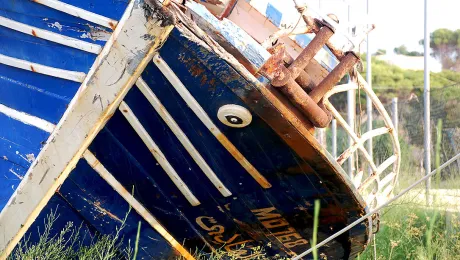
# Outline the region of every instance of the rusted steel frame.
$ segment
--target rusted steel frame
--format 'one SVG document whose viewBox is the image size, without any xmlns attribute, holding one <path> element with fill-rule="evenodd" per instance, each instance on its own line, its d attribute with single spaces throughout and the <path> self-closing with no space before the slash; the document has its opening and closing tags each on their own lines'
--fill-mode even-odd
<svg viewBox="0 0 460 260">
<path fill-rule="evenodd" d="M 278 88 L 282 92 L 283 92 L 294 105 L 299 108 L 304 115 L 310 120 L 315 127 L 323 128 L 327 126 L 332 118 L 328 116 L 325 110 L 324 110 L 318 106 L 317 102 L 314 102 L 310 97 L 295 81 L 291 76 L 289 70 L 283 66 L 281 66 L 277 74 L 277 77 L 272 81 L 272 85 Z"/>
<path fill-rule="evenodd" d="M 359 138 L 353 130 L 343 118 L 340 114 L 328 100 L 323 100 L 324 104 L 328 110 L 332 113 L 333 117 L 336 119 L 340 126 L 342 126 L 347 133 L 353 140 L 355 143 L 359 142 Z M 366 149 L 362 146 L 358 146 L 359 152 L 360 150 L 363 155 L 364 159 L 369 163 L 371 168 L 373 172 L 377 172 L 377 167 L 373 161 Z"/>
<path fill-rule="evenodd" d="M 272 54 L 259 70 L 258 73 L 264 76 L 272 82 L 274 78 L 278 77 L 278 75 L 282 69 L 285 63 L 284 61 L 286 58 L 290 58 L 290 57 L 287 53 L 283 44 L 278 44 L 267 49 L 267 51 L 271 54 Z"/>
<path fill-rule="evenodd" d="M 356 90 L 358 89 L 358 85 L 357 84 L 352 82 L 353 83 L 349 83 L 338 85 L 336 85 L 333 89 L 329 91 L 323 96 L 323 100 L 327 100 L 331 96 L 338 93 L 345 92 L 349 90 Z"/>
<path fill-rule="evenodd" d="M 371 99 L 375 109 L 379 112 L 382 117 L 386 127 L 389 129 L 389 132 L 393 146 L 393 152 L 396 157 L 396 161 L 393 164 L 393 172 L 397 174 L 393 181 L 392 186 L 394 187 L 396 182 L 399 175 L 400 163 L 400 146 L 397 134 L 394 130 L 394 126 L 392 121 L 390 117 L 382 104 L 374 92 L 369 86 L 362 76 L 358 72 L 357 77 L 357 82 L 360 88 L 364 90 Z"/>
<path fill-rule="evenodd" d="M 384 178 L 379 181 L 378 182 L 378 191 L 382 191 L 386 185 L 390 183 L 396 176 L 397 175 L 393 172 L 391 172 L 384 177 Z"/>
<path fill-rule="evenodd" d="M 340 80 L 355 64 L 359 59 L 355 54 L 350 52 L 346 55 L 338 65 L 332 70 L 330 74 L 323 79 L 323 81 L 310 92 L 310 96 L 314 102 L 318 103 L 328 91 L 332 90 L 336 83 L 340 81 Z"/>
<path fill-rule="evenodd" d="M 362 182 L 361 186 L 368 186 L 375 180 L 378 185 L 378 189 L 368 195 L 366 201 L 371 208 L 374 208 L 380 204 L 382 199 L 390 195 L 398 176 L 399 170 L 400 158 L 399 154 L 400 152 L 399 143 L 393 129 L 394 129 L 391 119 L 381 103 L 375 94 L 362 77 L 358 73 L 357 80 L 357 85 L 356 83 L 340 85 L 335 87 L 324 95 L 323 101 L 334 116 L 344 128 L 347 133 L 353 138 L 357 134 L 350 134 L 351 128 L 340 123 L 341 119 L 345 125 L 346 123 L 329 102 L 328 99 L 331 95 L 353 89 L 361 89 L 369 95 L 376 109 L 382 116 L 386 126 L 385 132 L 390 135 L 393 145 L 393 150 L 394 154 L 389 161 L 385 161 L 388 163 L 394 159 L 392 172 L 380 180 L 380 174 L 376 174 L 377 169 L 374 169 L 374 174 Z M 365 136 L 369 136 L 372 131 L 363 135 L 360 140 L 365 139 Z M 360 147 L 359 142 L 357 142 L 352 146 L 357 148 Z M 364 188 L 361 188 L 360 193 L 364 192 Z M 374 200 L 378 202 L 375 206 L 373 203 Z M 391 185 L 386 185 L 392 181 L 393 181 Z M 385 164 L 385 163 L 377 168 L 382 168 L 381 166 Z M 384 191 L 381 190 L 385 187 Z M 350 147 L 347 151 L 352 148 Z M 340 163 L 339 159 L 338 163 Z"/>
<path fill-rule="evenodd" d="M 322 49 L 324 45 L 334 33 L 331 29 L 326 26 L 323 26 L 312 40 L 304 49 L 300 54 L 288 68 L 290 70 L 292 78 L 296 79 L 299 75 L 318 52 Z"/>
<path fill-rule="evenodd" d="M 284 44 L 278 44 L 266 49 L 272 54 L 272 55 L 262 67 L 260 71 L 262 74 L 271 80 L 275 77 L 275 73 L 279 70 L 282 65 L 289 67 L 295 60 L 287 53 L 285 49 Z M 295 79 L 297 83 L 309 93 L 315 86 L 314 82 L 308 73 L 304 70 L 300 71 L 299 76 Z"/>
<path fill-rule="evenodd" d="M 380 181 L 379 177 L 388 167 L 397 161 L 397 157 L 396 155 L 392 155 L 380 165 L 378 166 L 377 170 L 358 187 L 358 191 L 362 192 L 362 191 L 370 185 L 373 181 L 377 181 L 378 184 Z"/>
<path fill-rule="evenodd" d="M 328 112 L 324 107 L 320 107 L 317 103 L 313 101 L 301 86 L 299 86 L 292 76 L 291 71 L 284 66 L 285 53 L 285 49 L 283 45 L 278 45 L 268 50 L 273 54 L 269 59 L 262 67 L 259 72 L 270 80 L 271 80 L 272 85 L 280 89 L 288 98 L 312 123 L 316 127 L 324 128 L 328 125 L 332 118 Z M 312 80 L 299 64 L 297 66 L 300 70 L 302 75 L 301 80 L 304 80 L 304 87 L 309 88 Z M 305 66 L 307 65 L 316 52 L 311 56 L 310 60 L 306 60 Z"/>
<path fill-rule="evenodd" d="M 389 132 L 389 129 L 385 127 L 380 127 L 382 128 L 375 129 L 368 132 L 367 132 L 361 136 L 360 141 L 355 143 L 346 150 L 337 158 L 337 162 L 341 165 L 358 149 L 358 147 L 363 145 L 368 139 L 381 135 L 385 134 Z"/>
<path fill-rule="evenodd" d="M 310 93 L 315 87 L 315 86 L 310 76 L 306 71 L 302 70 L 299 75 L 295 80 L 307 93 Z"/>
</svg>

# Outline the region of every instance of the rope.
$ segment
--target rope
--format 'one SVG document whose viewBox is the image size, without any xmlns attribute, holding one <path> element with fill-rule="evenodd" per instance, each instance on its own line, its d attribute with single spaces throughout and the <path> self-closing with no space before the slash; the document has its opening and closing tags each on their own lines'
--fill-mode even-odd
<svg viewBox="0 0 460 260">
<path fill-rule="evenodd" d="M 315 249 L 317 249 L 322 246 L 344 233 L 355 226 L 360 223 L 364 220 L 376 213 L 389 204 L 398 199 L 403 195 L 415 187 L 419 184 L 436 174 L 437 172 L 442 170 L 455 161 L 460 158 L 460 153 L 455 156 L 446 162 L 437 169 L 434 170 L 429 174 L 420 179 L 405 189 L 396 196 L 384 203 L 360 218 L 349 225 L 321 242 L 314 247 L 313 247 L 299 255 L 290 260 L 298 260 L 312 252 Z"/>
</svg>

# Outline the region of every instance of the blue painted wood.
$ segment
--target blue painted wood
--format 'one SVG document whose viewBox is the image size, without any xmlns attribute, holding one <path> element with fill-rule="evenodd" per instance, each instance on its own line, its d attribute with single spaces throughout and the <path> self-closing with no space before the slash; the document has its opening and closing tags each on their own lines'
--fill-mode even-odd
<svg viewBox="0 0 460 260">
<path fill-rule="evenodd" d="M 56 33 L 84 41 L 103 45 L 105 41 L 102 36 L 109 36 L 111 29 L 100 26 L 79 18 L 53 9 L 40 4 L 35 3 L 29 0 L 17 0 L 15 1 L 6 1 L 2 2 L 0 10 L 0 16 L 38 28 Z M 101 37 L 94 38 L 99 35 Z"/>
<path fill-rule="evenodd" d="M 129 213 L 129 204 L 119 195 L 84 161 L 80 161 L 76 168 L 65 182 L 59 189 L 59 194 L 95 229 L 101 234 L 113 234 L 121 225 L 126 216 L 126 226 L 120 231 L 120 235 L 123 239 L 123 243 L 125 247 L 130 246 L 129 241 L 131 241 L 131 248 L 136 238 L 138 223 L 141 222 L 141 229 L 139 245 L 140 258 L 148 259 L 153 257 L 157 257 L 163 259 L 168 257 L 175 252 L 161 236 L 133 210 Z"/>
<path fill-rule="evenodd" d="M 324 161 L 324 157 L 310 158 L 300 157 L 269 125 L 263 116 L 280 116 L 276 114 L 260 114 L 261 110 L 278 112 L 257 90 L 257 80 L 249 79 L 203 43 L 198 43 L 193 33 L 182 26 L 174 30 L 160 51 L 161 55 L 218 127 L 238 149 L 273 186 L 264 190 L 222 146 L 181 98 L 152 62 L 141 75 L 199 152 L 233 195 L 225 198 L 214 187 L 171 131 L 135 86 L 130 90 L 125 100 L 182 179 L 202 204 L 195 207 L 190 205 L 157 162 L 121 113 L 117 111 L 89 148 L 100 161 L 127 190 L 132 190 L 134 197 L 144 205 L 177 240 L 191 250 L 202 249 L 208 253 L 213 248 L 224 248 L 238 252 L 242 256 L 254 256 L 256 247 L 261 247 L 268 256 L 280 255 L 286 257 L 310 248 L 307 241 L 312 235 L 313 202 L 318 198 L 322 204 L 319 240 L 323 239 L 359 217 L 365 210 L 350 191 L 346 178 L 342 178 Z M 92 235 L 113 233 L 129 209 L 128 204 L 82 159 L 36 221 L 33 228 L 40 226 L 49 211 L 59 205 L 63 217 L 57 223 L 62 228 L 66 221 L 83 222 L 85 230 Z M 80 84 L 0 65 L 0 103 L 54 123 L 58 122 Z M 0 53 L 51 66 L 87 72 L 96 56 L 5 29 L 0 27 Z M 94 33 L 94 28 L 81 20 L 26 0 L 1 2 L 0 15 L 32 25 L 78 38 L 87 33 Z M 8 126 L 0 130 L 0 151 L 8 158 L 0 161 L 0 171 L 5 172 L 11 168 L 23 175 L 31 164 L 21 157 L 26 153 L 38 153 L 48 134 L 34 128 L 0 115 L 0 125 Z M 124 231 L 125 246 L 128 240 L 134 241 L 138 222 L 142 222 L 141 241 L 141 258 L 164 259 L 176 254 L 170 245 L 134 211 L 129 214 Z M 222 34 L 223 39 L 256 67 L 262 64 L 269 55 L 258 44 L 243 37 L 239 28 L 223 26 L 203 11 L 206 23 Z M 319 251 L 338 258 L 347 258 L 361 250 L 367 239 L 367 227 L 363 223 Z M 236 104 L 248 108 L 254 117 L 249 127 L 239 129 L 231 128 L 219 122 L 216 111 L 225 104 Z M 114 19 L 120 18 L 128 1 L 90 0 L 65 0 L 65 2 Z M 9 185 L 18 185 L 18 180 L 0 179 L 0 208 L 13 191 Z M 258 107 L 247 102 L 256 95 Z M 260 215 L 259 210 L 265 210 L 272 215 Z M 36 11 L 38 15 L 29 14 L 31 9 Z M 90 43 L 94 40 L 82 38 Z M 244 243 L 246 248 L 238 248 Z"/>
<path fill-rule="evenodd" d="M 0 102 L 6 106 L 35 116 L 56 124 L 60 119 L 65 111 L 71 99 L 78 89 L 81 83 L 69 81 L 15 68 L 0 64 Z"/>
<path fill-rule="evenodd" d="M 9 29 L 0 26 L 0 37 L 2 37 L 2 41 L 0 41 L 0 54 L 44 65 L 66 70 L 84 72 L 88 72 L 96 57 L 96 55 L 48 41 L 29 35 Z M 15 48 L 9 48 L 9 46 L 15 46 Z"/>
<path fill-rule="evenodd" d="M 119 20 L 124 12 L 127 6 L 130 1 L 128 0 L 87 0 L 83 1 L 79 0 L 65 0 L 61 1 L 72 5 L 86 10 L 112 19 Z"/>
<path fill-rule="evenodd" d="M 280 28 L 283 15 L 283 13 L 279 11 L 276 7 L 269 3 L 267 3 L 266 14 L 265 14 L 268 19 L 275 25 Z"/>
<path fill-rule="evenodd" d="M 0 113 L 0 171 L 2 174 L 0 176 L 0 210 L 4 207 L 20 182 L 33 160 L 39 153 L 43 142 L 46 141 L 49 134 L 32 126 L 26 125 L 21 122 L 10 118 L 5 115 Z"/>
<path fill-rule="evenodd" d="M 188 248 L 224 247 L 220 241 L 229 241 L 230 249 L 237 249 L 235 243 L 243 242 L 249 246 L 262 246 L 268 255 L 280 254 L 288 257 L 291 250 L 298 253 L 306 249 L 308 245 L 289 247 L 282 243 L 274 234 L 287 230 L 286 226 L 269 229 L 263 219 L 258 219 L 253 210 L 271 208 L 303 238 L 310 239 L 312 227 L 312 206 L 315 199 L 322 199 L 322 218 L 329 224 L 320 227 L 320 238 L 324 238 L 345 225 L 349 219 L 355 219 L 361 211 L 347 194 L 334 194 L 322 184 L 325 180 L 292 151 L 263 120 L 255 114 L 251 126 L 241 129 L 234 129 L 221 124 L 216 117 L 218 108 L 225 104 L 236 104 L 247 106 L 233 92 L 253 84 L 245 80 L 220 57 L 185 37 L 177 28 L 159 52 L 164 58 L 215 123 L 256 168 L 264 175 L 273 186 L 270 190 L 261 188 L 221 145 L 178 95 L 154 64 L 149 64 L 142 76 L 197 149 L 234 196 L 224 198 L 207 179 L 176 138 L 137 88 L 131 89 L 125 100 L 183 180 L 202 204 L 193 208 L 161 168 L 132 128 L 120 112 L 116 112 L 106 127 L 97 137 L 90 148 L 110 172 L 129 190 L 134 189 L 133 195 L 153 214 L 178 241 L 183 241 Z M 80 164 L 70 178 L 78 187 L 64 185 L 60 192 L 67 189 L 67 198 L 71 205 L 80 208 L 96 228 L 112 228 L 118 220 L 111 218 L 98 219 L 98 210 L 91 207 L 97 198 L 104 200 L 104 207 L 119 216 L 126 210 L 120 201 L 114 200 L 109 188 L 102 180 L 87 174 L 93 170 Z M 334 242 L 324 253 L 345 257 L 350 253 L 348 236 L 343 236 Z M 196 221 L 201 217 L 205 225 L 211 226 L 210 220 L 226 229 L 218 239 Z M 362 235 L 366 228 L 363 224 L 353 231 L 354 237 Z M 239 253 L 247 256 L 254 253 L 251 249 Z M 87 192 L 87 187 L 98 187 L 96 191 Z M 83 191 L 87 195 L 75 196 Z M 136 226 L 130 220 L 129 225 Z"/>
<path fill-rule="evenodd" d="M 51 216 L 55 216 L 52 226 L 52 231 L 49 237 L 50 238 L 66 228 L 70 224 L 72 225 L 74 230 L 79 230 L 79 233 L 77 237 L 77 242 L 74 246 L 75 251 L 80 245 L 89 246 L 93 241 L 97 241 L 92 239 L 99 234 L 87 221 L 58 194 L 55 194 L 50 200 L 43 210 L 42 210 L 34 223 L 26 233 L 21 241 L 23 243 L 29 238 L 29 245 L 36 243 L 44 233 L 45 227 L 46 224 L 50 223 L 49 220 Z M 71 238 L 69 233 L 64 236 L 66 240 Z"/>
</svg>

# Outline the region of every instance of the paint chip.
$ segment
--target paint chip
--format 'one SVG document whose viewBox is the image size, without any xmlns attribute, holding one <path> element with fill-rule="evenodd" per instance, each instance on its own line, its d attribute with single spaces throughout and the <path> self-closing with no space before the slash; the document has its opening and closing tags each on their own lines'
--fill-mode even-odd
<svg viewBox="0 0 460 260">
<path fill-rule="evenodd" d="M 27 161 L 31 162 L 30 163 L 34 161 L 35 159 L 35 157 L 33 153 L 29 154 L 26 154 Z"/>
</svg>

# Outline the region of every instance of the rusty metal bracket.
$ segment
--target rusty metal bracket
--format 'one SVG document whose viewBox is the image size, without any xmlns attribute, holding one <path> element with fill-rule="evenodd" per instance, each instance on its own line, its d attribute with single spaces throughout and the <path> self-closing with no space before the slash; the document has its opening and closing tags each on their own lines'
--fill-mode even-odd
<svg viewBox="0 0 460 260">
<path fill-rule="evenodd" d="M 309 95 L 299 86 L 291 76 L 289 70 L 282 66 L 280 76 L 276 78 L 275 84 L 272 83 L 272 85 L 279 88 L 289 99 L 295 106 L 299 108 L 304 115 L 312 122 L 314 126 L 322 128 L 326 127 L 329 123 L 331 119 L 328 115 L 323 109 L 319 107 L 317 103 L 313 101 Z M 277 85 L 281 83 L 281 86 Z"/>
<path fill-rule="evenodd" d="M 324 45 L 334 33 L 330 28 L 325 26 L 320 29 L 316 35 L 289 67 L 291 74 L 292 78 L 296 79 L 299 75 L 318 52 L 322 49 Z"/>
<path fill-rule="evenodd" d="M 333 88 L 337 82 L 339 82 L 342 77 L 359 61 L 359 57 L 358 57 L 353 53 L 349 51 L 344 57 L 340 63 L 331 71 L 331 73 L 326 76 L 321 83 L 310 92 L 311 97 L 315 102 L 319 102 L 327 92 Z"/>
</svg>

